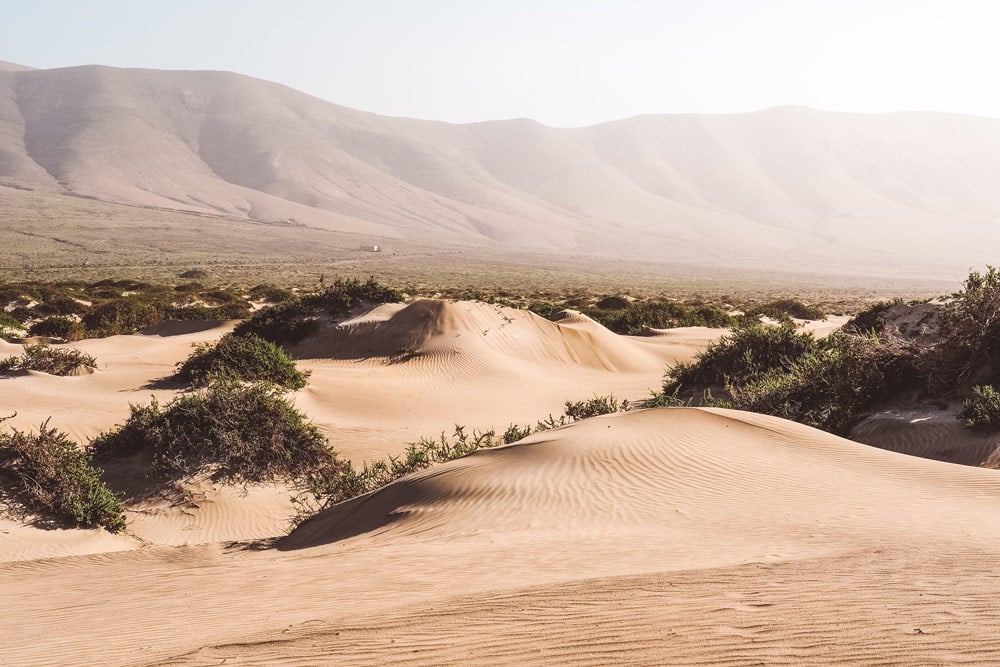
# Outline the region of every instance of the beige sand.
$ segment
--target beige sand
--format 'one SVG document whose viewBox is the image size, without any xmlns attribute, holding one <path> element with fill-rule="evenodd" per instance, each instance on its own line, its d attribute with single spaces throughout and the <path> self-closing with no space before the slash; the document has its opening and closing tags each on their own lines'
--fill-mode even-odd
<svg viewBox="0 0 1000 667">
<path fill-rule="evenodd" d="M 10 636 L 3 658 L 13 664 L 360 664 L 896 664 L 995 663 L 1000 657 L 997 613 L 1000 498 L 993 471 L 950 465 L 870 448 L 782 420 L 721 410 L 660 409 L 591 420 L 442 465 L 329 511 L 306 524 L 275 549 L 255 551 L 217 545 L 108 554 L 0 565 L 0 620 Z"/>
<path fill-rule="evenodd" d="M 645 338 L 619 337 L 579 314 L 555 324 L 527 312 L 472 302 L 421 300 L 408 305 L 390 304 L 323 332 L 294 351 L 302 368 L 311 372 L 309 387 L 292 395 L 295 402 L 319 426 L 342 457 L 360 462 L 400 453 L 410 441 L 451 432 L 457 423 L 471 429 L 504 429 L 512 423 L 529 424 L 563 410 L 564 402 L 612 393 L 623 399 L 642 399 L 659 386 L 665 365 L 690 357 L 723 331 L 710 329 L 675 330 L 665 337 Z M 0 540 L 0 560 L 18 560 L 150 545 L 184 545 L 265 538 L 286 533 L 296 510 L 289 501 L 294 491 L 286 484 L 231 487 L 204 477 L 186 481 L 181 489 L 151 492 L 142 471 L 125 465 L 107 466 L 114 487 L 130 493 L 129 531 L 135 540 L 102 537 L 99 531 L 71 531 L 59 537 L 49 531 L 12 524 L 18 539 Z M 35 372 L 0 380 L 3 415 L 16 414 L 7 424 L 24 429 L 35 428 L 46 420 L 82 443 L 127 418 L 130 403 L 168 402 L 181 387 L 162 382 L 199 342 L 216 339 L 231 328 L 232 323 L 168 323 L 149 336 L 121 336 L 72 344 L 96 357 L 99 368 L 89 376 L 57 377 Z M 0 342 L 0 356 L 20 353 L 22 347 Z"/>
</svg>

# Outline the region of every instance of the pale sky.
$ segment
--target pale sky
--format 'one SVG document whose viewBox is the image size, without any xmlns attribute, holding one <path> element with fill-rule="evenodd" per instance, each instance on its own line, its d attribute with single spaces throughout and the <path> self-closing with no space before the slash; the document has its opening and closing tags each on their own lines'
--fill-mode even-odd
<svg viewBox="0 0 1000 667">
<path fill-rule="evenodd" d="M 0 0 L 0 59 L 41 68 L 97 63 L 121 67 L 229 70 L 276 81 L 339 104 L 383 114 L 461 122 L 526 117 L 554 126 L 578 126 L 647 113 L 732 113 L 790 104 L 842 111 L 936 110 L 1000 117 L 1000 0 L 509 0 L 488 2 L 477 0 L 268 0 Z"/>
</svg>

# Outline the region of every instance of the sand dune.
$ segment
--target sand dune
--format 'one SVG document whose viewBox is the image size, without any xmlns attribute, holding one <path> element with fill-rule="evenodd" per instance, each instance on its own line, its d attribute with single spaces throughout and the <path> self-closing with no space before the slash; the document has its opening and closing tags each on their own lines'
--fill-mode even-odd
<svg viewBox="0 0 1000 667">
<path fill-rule="evenodd" d="M 783 420 L 723 410 L 659 409 L 589 420 L 439 466 L 337 507 L 305 524 L 273 550 L 253 551 L 207 547 L 135 552 L 0 565 L 5 591 L 0 617 L 15 640 L 4 656 L 17 665 L 99 661 L 109 664 L 310 664 L 343 660 L 355 664 L 828 664 L 994 663 L 1000 655 L 995 635 L 1000 525 L 994 519 L 1000 507 L 994 472 L 903 456 L 851 442 Z M 58 625 L 59 642 L 45 641 Z"/>
<path fill-rule="evenodd" d="M 747 114 L 642 116 L 578 129 L 553 129 L 525 119 L 460 125 L 380 116 L 335 105 L 275 84 L 229 73 L 140 70 L 91 66 L 46 70 L 22 70 L 0 66 L 0 184 L 94 197 L 108 201 L 264 221 L 286 221 L 333 230 L 400 239 L 469 240 L 495 248 L 516 247 L 699 264 L 728 262 L 760 268 L 832 269 L 857 275 L 885 275 L 919 266 L 925 275 L 948 276 L 992 260 L 989 250 L 1000 243 L 1000 199 L 992 179 L 1000 169 L 1000 120 L 934 113 L 844 114 L 788 106 Z"/>
<path fill-rule="evenodd" d="M 659 386 L 666 364 L 689 358 L 722 330 L 690 330 L 682 343 L 665 337 L 647 339 L 618 336 L 585 317 L 553 323 L 524 311 L 471 302 L 420 300 L 410 304 L 389 304 L 323 331 L 294 350 L 302 368 L 311 372 L 309 386 L 291 397 L 318 426 L 341 456 L 359 463 L 400 453 L 410 441 L 436 436 L 459 423 L 471 429 L 504 429 L 512 423 L 529 424 L 563 410 L 564 401 L 614 393 L 620 398 L 640 399 Z M 183 388 L 165 381 L 196 343 L 217 339 L 232 328 L 232 322 L 168 322 L 140 336 L 119 336 L 71 344 L 97 358 L 99 368 L 90 375 L 63 378 L 35 372 L 0 379 L 3 416 L 17 413 L 6 425 L 33 430 L 46 420 L 81 444 L 126 419 L 130 404 L 166 403 Z M 129 495 L 129 531 L 136 539 L 129 544 L 179 545 L 264 538 L 285 532 L 295 511 L 289 500 L 293 492 L 287 484 L 236 486 L 217 483 L 204 476 L 168 490 L 148 483 L 140 466 L 128 461 L 107 468 L 113 487 Z M 97 538 L 56 540 L 43 529 L 26 527 L 18 532 L 18 544 L 0 552 L 0 559 L 21 559 L 105 550 L 108 543 Z M 0 356 L 20 354 L 22 347 L 0 341 Z"/>
<path fill-rule="evenodd" d="M 620 399 L 643 399 L 660 386 L 665 366 L 691 356 L 725 331 L 717 329 L 691 329 L 680 342 L 668 337 L 645 338 L 618 336 L 584 316 L 552 322 L 525 311 L 472 302 L 449 302 L 425 299 L 403 306 L 389 305 L 335 327 L 328 327 L 291 351 L 311 374 L 309 387 L 295 395 L 296 403 L 320 425 L 336 449 L 350 459 L 377 459 L 398 452 L 400 444 L 449 431 L 455 423 L 471 428 L 504 430 L 510 423 L 528 424 L 562 411 L 564 403 L 612 393 Z"/>
</svg>

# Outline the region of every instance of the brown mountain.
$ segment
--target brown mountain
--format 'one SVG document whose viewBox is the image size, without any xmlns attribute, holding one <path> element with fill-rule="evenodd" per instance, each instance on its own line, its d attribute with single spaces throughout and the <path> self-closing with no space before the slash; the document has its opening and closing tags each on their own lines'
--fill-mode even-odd
<svg viewBox="0 0 1000 667">
<path fill-rule="evenodd" d="M 848 114 L 785 106 L 748 114 L 642 116 L 583 128 L 555 129 L 522 119 L 461 125 L 383 116 L 339 106 L 270 82 L 225 72 L 118 69 L 98 65 L 37 71 L 0 62 L 0 184 L 87 196 L 107 201 L 268 221 L 290 220 L 313 227 L 401 238 L 457 238 L 496 245 L 694 261 L 794 267 L 802 261 L 861 271 L 876 265 L 903 266 L 917 262 L 962 269 L 988 261 L 1000 242 L 1000 119 L 936 113 Z"/>
</svg>

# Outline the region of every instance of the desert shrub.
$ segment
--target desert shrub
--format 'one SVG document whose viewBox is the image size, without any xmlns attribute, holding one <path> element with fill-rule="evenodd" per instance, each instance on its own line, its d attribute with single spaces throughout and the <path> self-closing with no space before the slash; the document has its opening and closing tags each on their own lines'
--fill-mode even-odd
<svg viewBox="0 0 1000 667">
<path fill-rule="evenodd" d="M 903 304 L 903 300 L 898 298 L 892 301 L 882 301 L 874 303 L 870 305 L 855 315 L 844 325 L 843 329 L 853 331 L 859 333 L 872 332 L 881 333 L 885 326 L 884 316 L 892 307 Z"/>
<path fill-rule="evenodd" d="M 273 304 L 280 303 L 291 300 L 295 295 L 291 290 L 267 284 L 261 284 L 250 289 L 248 295 L 251 299 Z"/>
<path fill-rule="evenodd" d="M 575 402 L 567 401 L 565 405 L 564 416 L 573 422 L 591 417 L 630 410 L 630 403 L 626 400 L 620 401 L 612 395 L 606 396 L 596 396 L 588 400 Z"/>
<path fill-rule="evenodd" d="M 43 302 L 35 306 L 33 314 L 37 316 L 76 315 L 82 314 L 88 311 L 89 307 L 70 297 L 60 294 L 55 294 L 48 298 Z"/>
<path fill-rule="evenodd" d="M 294 345 L 318 330 L 319 324 L 315 310 L 306 305 L 301 298 L 297 297 L 283 303 L 257 311 L 251 318 L 240 323 L 234 328 L 233 333 L 239 336 L 254 335 L 280 345 Z"/>
<path fill-rule="evenodd" d="M 205 271 L 200 269 L 192 269 L 180 273 L 178 277 L 185 279 L 195 279 L 199 280 L 207 278 L 209 274 Z"/>
<path fill-rule="evenodd" d="M 0 339 L 9 342 L 19 336 L 19 333 L 24 327 L 23 323 L 5 311 L 0 310 Z"/>
<path fill-rule="evenodd" d="M 47 422 L 41 425 L 37 434 L 24 432 L 14 429 L 9 433 L 0 433 L 0 474 L 12 480 L 14 487 L 14 501 L 20 501 L 37 514 L 52 521 L 86 527 L 102 526 L 115 533 L 125 528 L 124 507 L 121 501 L 101 480 L 101 470 L 90 465 L 86 455 L 66 434 L 49 427 Z"/>
<path fill-rule="evenodd" d="M 177 365 L 176 379 L 198 385 L 220 378 L 252 382 L 269 382 L 290 389 L 300 389 L 306 385 L 306 376 L 296 368 L 295 363 L 282 348 L 253 334 L 241 336 L 226 334 L 216 344 L 200 344 L 189 358 Z"/>
<path fill-rule="evenodd" d="M 194 320 L 212 320 L 245 319 L 251 316 L 250 306 L 245 302 L 235 301 L 216 306 L 193 305 L 183 306 L 170 306 L 164 310 L 164 319 L 183 320 L 187 321 Z"/>
<path fill-rule="evenodd" d="M 747 317 L 758 318 L 763 315 L 778 321 L 787 321 L 791 318 L 810 320 L 825 320 L 827 316 L 823 310 L 815 306 L 811 306 L 794 299 L 779 299 L 752 307 L 745 312 Z"/>
<path fill-rule="evenodd" d="M 234 334 L 241 335 L 252 333 L 266 340 L 283 345 L 293 345 L 318 330 L 320 317 L 339 317 L 362 305 L 372 305 L 403 300 L 402 294 L 369 278 L 365 283 L 355 279 L 338 279 L 320 292 L 293 298 L 280 304 L 254 313 L 250 319 L 243 322 L 234 329 Z"/>
<path fill-rule="evenodd" d="M 1000 270 L 989 266 L 984 274 L 973 270 L 964 283 L 964 289 L 953 295 L 945 311 L 942 323 L 947 344 L 942 349 L 941 364 L 950 368 L 953 383 L 957 385 L 972 375 L 973 371 L 987 365 L 995 377 L 1000 363 Z"/>
<path fill-rule="evenodd" d="M 16 318 L 6 311 L 0 309 L 0 327 L 4 327 L 14 329 L 21 329 L 22 327 L 23 321 Z"/>
<path fill-rule="evenodd" d="M 974 386 L 972 395 L 964 402 L 963 407 L 958 416 L 968 428 L 978 431 L 989 432 L 1000 430 L 1000 393 L 991 385 Z"/>
<path fill-rule="evenodd" d="M 583 313 L 616 333 L 628 335 L 641 335 L 651 328 L 659 329 L 690 326 L 701 326 L 723 328 L 736 325 L 736 320 L 726 312 L 716 307 L 708 305 L 689 306 L 678 302 L 665 301 L 638 301 L 630 303 L 623 309 L 607 311 L 599 308 L 587 307 L 580 309 Z"/>
<path fill-rule="evenodd" d="M 739 328 L 711 344 L 690 363 L 679 363 L 667 371 L 663 390 L 668 394 L 675 393 L 679 387 L 688 388 L 718 386 L 729 383 L 738 384 L 752 377 L 774 370 L 786 368 L 803 355 L 817 348 L 817 341 L 810 333 L 800 333 L 790 326 L 776 327 L 752 323 L 747 326 Z"/>
<path fill-rule="evenodd" d="M 218 290 L 203 291 L 198 295 L 210 305 L 217 305 L 242 302 L 246 302 L 242 296 L 229 291 L 216 289 Z"/>
<path fill-rule="evenodd" d="M 44 344 L 26 346 L 22 355 L 9 357 L 0 361 L 0 373 L 10 373 L 29 370 L 37 371 L 59 376 L 69 375 L 82 368 L 96 368 L 97 363 L 94 357 L 80 350 L 69 348 L 57 348 Z"/>
<path fill-rule="evenodd" d="M 892 373 L 898 371 L 898 360 L 890 354 L 872 337 L 842 335 L 831 338 L 830 342 L 803 354 L 787 368 L 775 368 L 752 377 L 741 384 L 727 384 L 731 405 L 736 408 L 785 418 L 845 436 L 861 417 L 863 411 L 875 400 L 886 395 L 893 381 Z"/>
<path fill-rule="evenodd" d="M 51 316 L 31 325 L 28 330 L 29 335 L 59 338 L 69 341 L 79 340 L 85 337 L 85 329 L 82 323 L 65 316 Z"/>
<path fill-rule="evenodd" d="M 620 310 L 628 308 L 630 304 L 629 300 L 623 297 L 614 295 L 605 297 L 599 300 L 594 304 L 596 308 L 603 310 Z"/>
<path fill-rule="evenodd" d="M 155 399 L 147 406 L 132 406 L 129 418 L 117 429 L 101 434 L 90 443 L 96 461 L 120 458 L 143 452 L 151 457 L 153 470 L 162 477 L 179 478 L 213 467 L 222 477 L 252 482 L 285 478 L 294 479 L 336 464 L 335 454 L 319 431 L 282 395 L 279 389 L 267 383 L 245 384 L 224 381 L 214 383 L 199 391 L 181 396 L 161 407 Z"/>
<path fill-rule="evenodd" d="M 114 299 L 97 306 L 84 316 L 82 320 L 87 330 L 97 336 L 106 336 L 138 333 L 141 330 L 157 324 L 165 319 L 168 307 L 161 301 L 134 296 Z"/>
<path fill-rule="evenodd" d="M 34 318 L 34 312 L 29 308 L 25 306 L 16 306 L 9 312 L 10 316 L 19 322 L 23 323 Z"/>
</svg>

